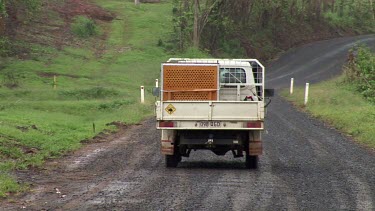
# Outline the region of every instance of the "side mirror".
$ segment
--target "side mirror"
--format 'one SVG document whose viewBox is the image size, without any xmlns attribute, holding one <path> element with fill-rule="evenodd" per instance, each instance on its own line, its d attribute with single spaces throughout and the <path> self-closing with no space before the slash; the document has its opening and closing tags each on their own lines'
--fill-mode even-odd
<svg viewBox="0 0 375 211">
<path fill-rule="evenodd" d="M 275 93 L 274 89 L 266 89 L 263 91 L 265 91 L 264 95 L 266 96 L 264 97 L 273 97 L 274 95 L 274 91 Z"/>
<path fill-rule="evenodd" d="M 154 87 L 152 90 L 152 95 L 156 97 L 159 97 L 160 95 L 160 88 L 158 87 Z"/>
</svg>

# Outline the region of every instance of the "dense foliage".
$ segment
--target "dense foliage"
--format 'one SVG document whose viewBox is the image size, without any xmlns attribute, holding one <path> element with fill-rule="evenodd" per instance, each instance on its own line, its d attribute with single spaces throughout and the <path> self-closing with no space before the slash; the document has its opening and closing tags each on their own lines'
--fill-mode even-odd
<svg viewBox="0 0 375 211">
<path fill-rule="evenodd" d="M 375 54 L 371 52 L 371 50 L 365 47 L 357 47 L 359 48 L 352 49 L 349 55 L 348 64 L 346 68 L 346 78 L 349 83 L 354 83 L 359 92 L 367 99 L 370 101 L 375 102 Z"/>
<path fill-rule="evenodd" d="M 342 30 L 352 30 L 359 33 L 368 32 L 375 29 L 375 7 L 372 0 L 313 0 L 309 1 L 303 0 L 282 0 L 278 1 L 266 0 L 238 0 L 234 1 L 216 0 L 174 0 L 174 19 L 173 21 L 175 30 L 174 39 L 175 47 L 182 50 L 193 44 L 197 47 L 208 49 L 213 53 L 225 53 L 240 56 L 245 53 L 255 55 L 254 49 L 261 48 L 269 48 L 280 45 L 280 40 L 286 37 L 294 36 L 305 32 L 307 36 L 315 36 L 322 25 L 324 26 Z M 286 46 L 287 49 L 292 46 Z"/>
</svg>

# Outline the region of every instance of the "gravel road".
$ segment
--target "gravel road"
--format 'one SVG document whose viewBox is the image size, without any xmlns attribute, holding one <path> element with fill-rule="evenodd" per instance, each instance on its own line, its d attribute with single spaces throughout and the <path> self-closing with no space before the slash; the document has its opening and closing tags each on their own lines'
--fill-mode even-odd
<svg viewBox="0 0 375 211">
<path fill-rule="evenodd" d="M 192 152 L 191 157 L 183 159 L 178 168 L 169 170 L 164 167 L 164 160 L 160 153 L 160 134 L 155 128 L 155 122 L 152 118 L 139 125 L 131 127 L 125 134 L 111 142 L 93 144 L 78 152 L 61 160 L 57 167 L 35 172 L 27 172 L 19 177 L 34 184 L 32 192 L 16 199 L 11 203 L 3 203 L 3 210 L 22 210 L 22 205 L 28 210 L 208 210 L 364 210 L 375 210 L 375 155 L 373 151 L 360 146 L 333 129 L 301 112 L 297 111 L 287 102 L 276 96 L 269 107 L 267 119 L 267 130 L 264 135 L 264 154 L 260 160 L 260 168 L 256 170 L 245 169 L 244 159 L 235 159 L 230 155 L 219 157 L 210 152 Z M 291 77 L 296 78 L 297 85 L 326 79 L 338 74 L 346 57 L 347 50 L 360 39 L 375 49 L 375 35 L 352 38 L 342 38 L 314 43 L 290 51 L 271 64 L 267 74 L 269 86 L 277 89 L 288 86 Z"/>
</svg>

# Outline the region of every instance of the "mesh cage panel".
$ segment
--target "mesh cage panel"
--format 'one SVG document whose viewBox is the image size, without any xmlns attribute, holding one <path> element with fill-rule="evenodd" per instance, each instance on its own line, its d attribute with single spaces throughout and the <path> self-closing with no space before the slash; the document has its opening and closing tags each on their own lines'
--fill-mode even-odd
<svg viewBox="0 0 375 211">
<path fill-rule="evenodd" d="M 256 85 L 256 89 L 258 97 L 259 96 L 263 96 L 263 77 L 264 71 L 262 67 L 257 63 L 255 62 L 251 62 L 253 74 L 254 76 L 254 80 L 256 84 L 262 84 L 260 85 Z"/>
<path fill-rule="evenodd" d="M 173 100 L 182 101 L 200 101 L 209 100 L 213 100 L 213 98 L 217 99 L 216 98 L 217 93 L 216 92 L 212 92 L 210 97 L 210 93 L 208 92 L 177 92 L 171 94 Z M 214 95 L 215 97 L 213 97 Z"/>
<path fill-rule="evenodd" d="M 166 100 L 196 101 L 213 100 L 217 100 L 218 78 L 218 71 L 217 66 L 201 66 L 183 65 L 185 66 L 177 65 L 176 66 L 170 65 L 164 65 L 163 68 L 163 99 Z"/>
</svg>

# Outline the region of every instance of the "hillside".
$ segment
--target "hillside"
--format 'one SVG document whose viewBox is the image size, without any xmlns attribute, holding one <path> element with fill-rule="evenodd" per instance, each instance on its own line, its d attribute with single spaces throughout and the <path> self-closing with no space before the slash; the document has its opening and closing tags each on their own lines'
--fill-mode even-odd
<svg viewBox="0 0 375 211">
<path fill-rule="evenodd" d="M 0 106 L 0 195 L 4 196 L 8 193 L 20 190 L 20 186 L 9 176 L 9 171 L 40 166 L 46 158 L 54 158 L 76 149 L 96 136 L 102 136 L 116 130 L 116 125 L 122 128 L 129 124 L 134 124 L 152 114 L 152 98 L 149 91 L 158 77 L 160 62 L 168 58 L 163 49 L 157 46 L 158 40 L 168 32 L 170 16 L 160 14 L 167 14 L 171 11 L 169 3 L 143 5 L 137 8 L 133 3 L 113 0 L 96 2 L 100 8 L 87 1 L 65 1 L 65 5 L 56 0 L 40 9 L 40 16 L 14 27 L 11 31 L 14 35 L 5 38 L 12 50 L 8 56 L 1 58 L 0 67 L 1 95 Z M 94 19 L 99 31 L 98 35 L 87 38 L 80 38 L 72 33 L 71 28 L 75 15 L 86 15 Z M 146 86 L 147 98 L 146 104 L 139 104 L 139 87 L 142 85 Z M 90 16 L 93 8 L 101 12 L 101 16 Z M 58 79 L 54 84 L 54 75 Z M 71 3 L 78 3 L 79 7 Z"/>
</svg>

